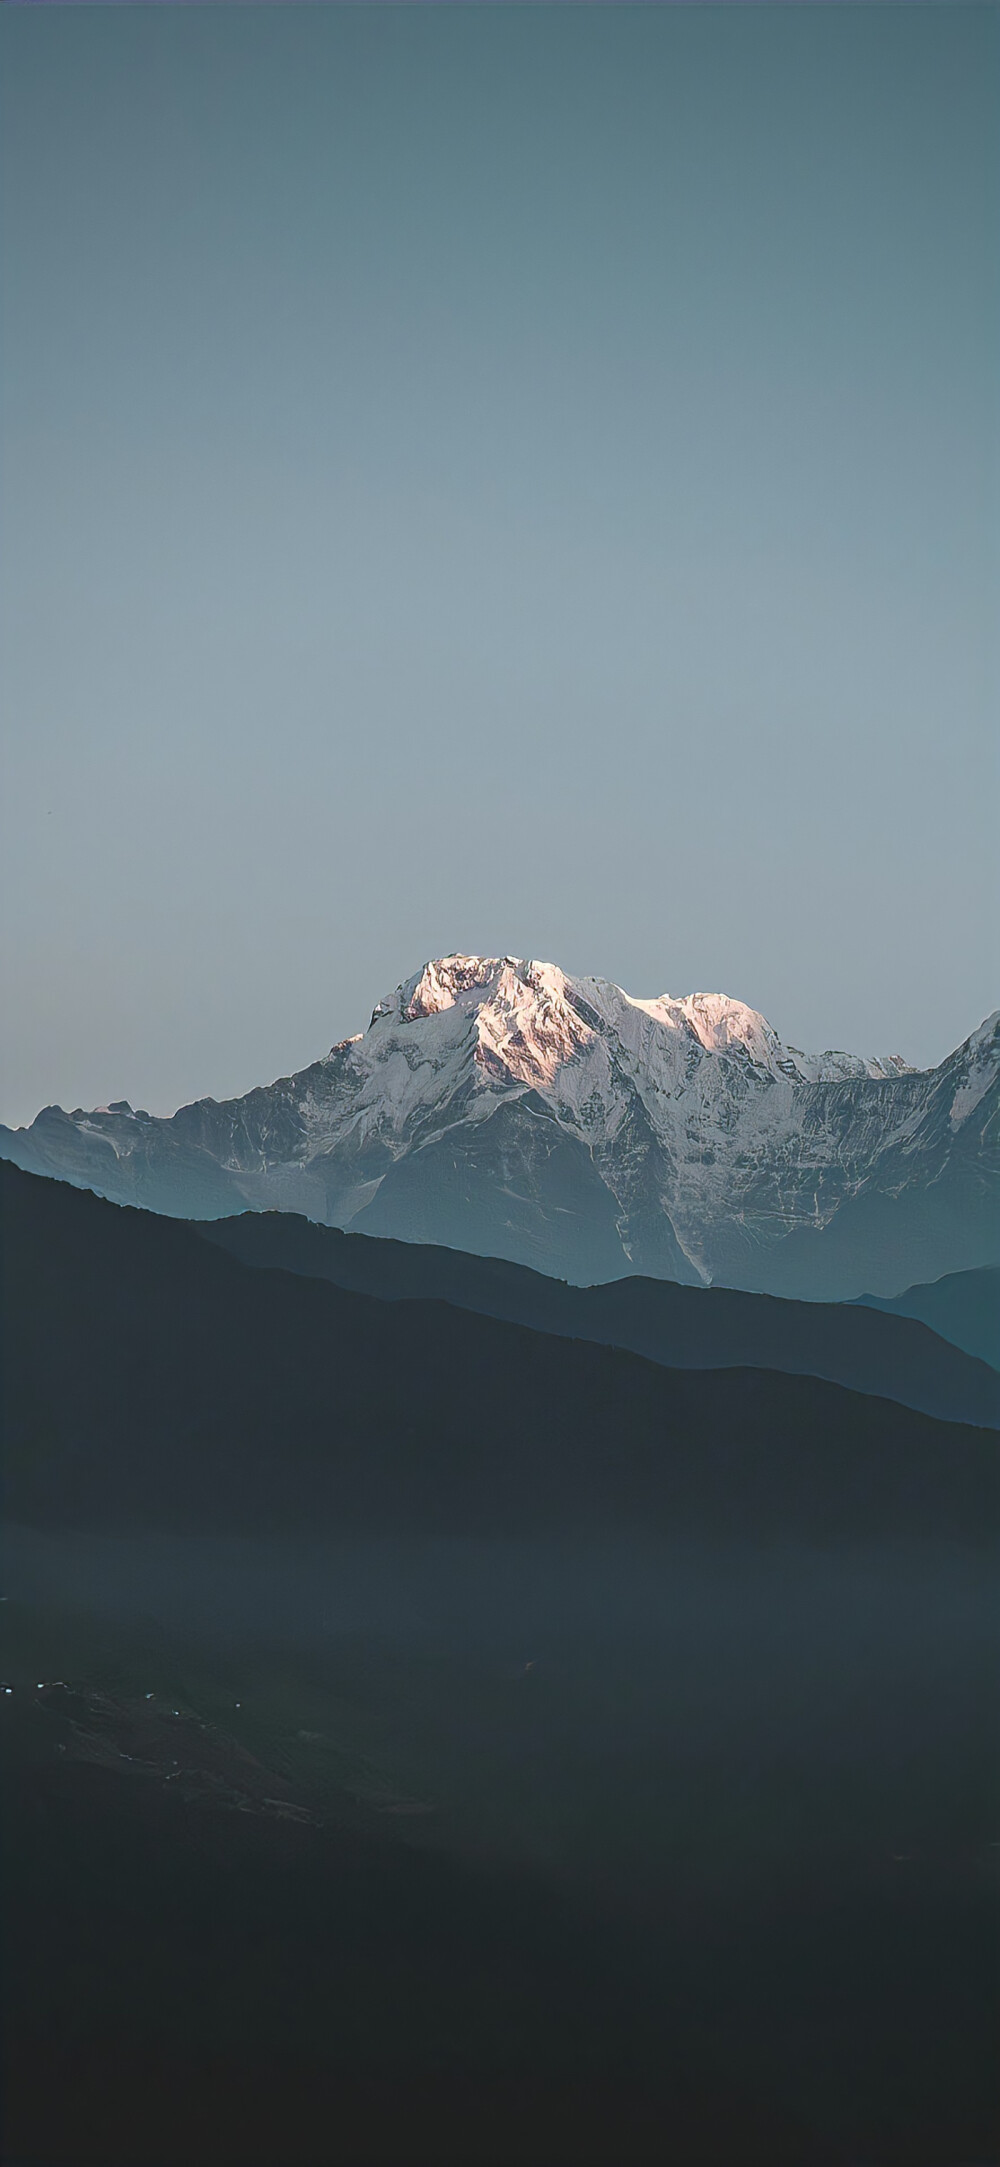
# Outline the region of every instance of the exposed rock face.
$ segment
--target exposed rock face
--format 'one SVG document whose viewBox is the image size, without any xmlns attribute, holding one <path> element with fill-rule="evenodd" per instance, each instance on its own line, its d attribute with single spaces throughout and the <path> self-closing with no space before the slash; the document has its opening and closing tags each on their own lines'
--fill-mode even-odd
<svg viewBox="0 0 1000 2167">
<path fill-rule="evenodd" d="M 831 1299 L 890 1293 L 947 1272 L 1000 1262 L 1000 1159 L 997 1117 L 1000 1013 L 935 1070 L 911 1071 L 899 1058 L 805 1053 L 784 1044 L 761 1014 L 721 994 L 636 1000 L 605 980 L 568 977 L 551 963 L 457 955 L 431 962 L 375 1007 L 369 1027 L 302 1072 L 222 1105 L 206 1099 L 161 1120 L 119 1104 L 92 1112 L 46 1109 L 26 1131 L 0 1131 L 0 1153 L 27 1167 L 177 1216 L 214 1217 L 246 1207 L 294 1209 L 322 1222 L 511 1258 L 583 1284 L 636 1271 L 694 1283 L 712 1282 Z"/>
</svg>

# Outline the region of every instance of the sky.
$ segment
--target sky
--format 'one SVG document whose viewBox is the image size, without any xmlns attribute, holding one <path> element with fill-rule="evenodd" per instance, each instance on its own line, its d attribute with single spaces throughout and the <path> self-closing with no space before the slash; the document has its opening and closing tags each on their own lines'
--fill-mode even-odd
<svg viewBox="0 0 1000 2167">
<path fill-rule="evenodd" d="M 752 1003 L 793 1043 L 941 1060 L 997 1003 L 997 830 L 1000 15 L 952 8 L 13 8 L 0 13 L 0 335 L 3 1121 L 124 1098 L 158 1113 L 288 1074 L 367 1022 L 373 1004 L 428 957 L 456 950 L 540 957 L 650 995 L 719 989 Z"/>
</svg>

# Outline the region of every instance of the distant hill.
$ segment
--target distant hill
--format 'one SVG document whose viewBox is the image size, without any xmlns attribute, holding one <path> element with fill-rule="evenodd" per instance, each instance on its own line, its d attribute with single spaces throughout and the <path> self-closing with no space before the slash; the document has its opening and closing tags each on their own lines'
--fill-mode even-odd
<svg viewBox="0 0 1000 2167">
<path fill-rule="evenodd" d="M 950 1274 L 931 1283 L 915 1286 L 893 1298 L 864 1295 L 855 1306 L 862 1306 L 897 1317 L 918 1320 L 963 1351 L 1000 1371 L 1000 1268 L 987 1268 Z"/>
<path fill-rule="evenodd" d="M 434 1302 L 389 1303 L 277 1270 L 251 1270 L 182 1224 L 118 1206 L 5 1165 L 0 1168 L 3 1244 L 2 1322 L 4 1491 L 8 1516 L 38 1525 L 181 1528 L 241 1532 L 297 1527 L 494 1535 L 628 1525 L 729 1537 L 792 1535 L 815 1542 L 907 1535 L 979 1539 L 995 1527 L 997 1433 L 935 1420 L 815 1379 L 744 1368 L 711 1373 L 667 1371 L 628 1352 L 548 1335 Z"/>
<path fill-rule="evenodd" d="M 656 1279 L 630 1278 L 583 1289 L 508 1262 L 324 1228 L 291 1213 L 245 1213 L 240 1217 L 193 1225 L 191 1229 L 248 1265 L 289 1271 L 390 1301 L 432 1299 L 545 1332 L 622 1348 L 671 1368 L 709 1370 L 744 1366 L 819 1377 L 946 1419 L 991 1426 L 1000 1423 L 1000 1381 L 994 1371 L 905 1315 L 877 1319 L 869 1307 L 789 1301 L 724 1289 L 692 1288 Z"/>
</svg>

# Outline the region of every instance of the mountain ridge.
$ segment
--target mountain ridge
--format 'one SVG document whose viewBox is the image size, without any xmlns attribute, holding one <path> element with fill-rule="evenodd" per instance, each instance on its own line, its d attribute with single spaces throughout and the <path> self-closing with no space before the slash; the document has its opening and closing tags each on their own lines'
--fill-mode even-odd
<svg viewBox="0 0 1000 2167">
<path fill-rule="evenodd" d="M 635 999 L 607 980 L 566 974 L 550 963 L 456 955 L 426 964 L 374 1007 L 368 1027 L 301 1071 L 229 1101 L 200 1100 L 163 1119 L 114 1102 L 105 1109 L 45 1109 L 25 1131 L 0 1131 L 0 1153 L 20 1165 L 176 1216 L 207 1219 L 270 1206 L 299 1212 L 321 1223 L 502 1257 L 584 1284 L 635 1274 L 817 1299 L 891 1296 L 922 1279 L 1000 1261 L 1000 1011 L 934 1070 L 910 1070 L 898 1056 L 807 1055 L 785 1045 L 763 1016 L 725 995 Z"/>
<path fill-rule="evenodd" d="M 1000 1372 L 1000 1268 L 986 1269 L 948 1275 L 928 1284 L 915 1285 L 890 1300 L 868 1295 L 859 1298 L 859 1306 L 867 1306 L 883 1313 L 922 1322 L 938 1336 L 950 1339 L 954 1345 Z"/>
<path fill-rule="evenodd" d="M 865 1305 L 810 1304 L 733 1290 L 683 1287 L 662 1281 L 625 1278 L 585 1290 L 513 1263 L 325 1228 L 291 1214 L 268 1212 L 211 1222 L 189 1222 L 193 1231 L 247 1265 L 296 1273 L 389 1301 L 430 1299 L 551 1334 L 619 1347 L 669 1368 L 693 1371 L 745 1367 L 818 1377 L 946 1420 L 1000 1426 L 1000 1378 L 991 1367 L 935 1334 L 925 1322 Z"/>
<path fill-rule="evenodd" d="M 947 1423 L 818 1379 L 747 1369 L 695 1373 L 666 1370 L 628 1351 L 549 1335 L 432 1301 L 387 1303 L 278 1270 L 253 1270 L 178 1223 L 0 1165 L 4 1225 L 2 1302 L 5 1513 L 28 1526 L 243 1534 L 297 1528 L 498 1537 L 630 1526 L 725 1539 L 788 1536 L 821 1546 L 847 1539 L 992 1539 L 997 1501 L 997 1431 Z"/>
</svg>

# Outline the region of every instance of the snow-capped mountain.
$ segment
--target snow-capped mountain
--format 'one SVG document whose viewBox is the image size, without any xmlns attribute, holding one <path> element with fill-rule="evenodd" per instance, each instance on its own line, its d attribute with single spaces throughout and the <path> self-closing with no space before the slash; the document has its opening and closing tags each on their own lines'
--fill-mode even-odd
<svg viewBox="0 0 1000 2167">
<path fill-rule="evenodd" d="M 785 1044 L 761 1014 L 722 994 L 635 999 L 604 979 L 568 976 L 551 963 L 454 955 L 430 963 L 375 1006 L 368 1028 L 300 1073 L 221 1105 L 208 1098 L 160 1120 L 120 1102 L 88 1113 L 47 1108 L 26 1131 L 0 1131 L 0 1154 L 108 1195 L 180 1216 L 209 1218 L 251 1207 L 292 1209 L 329 1224 L 512 1258 L 582 1283 L 636 1273 L 830 1298 L 893 1293 L 918 1280 L 1000 1259 L 1000 1176 L 997 1114 L 1000 1013 L 935 1070 L 914 1072 L 900 1058 L 806 1053 Z"/>
</svg>

